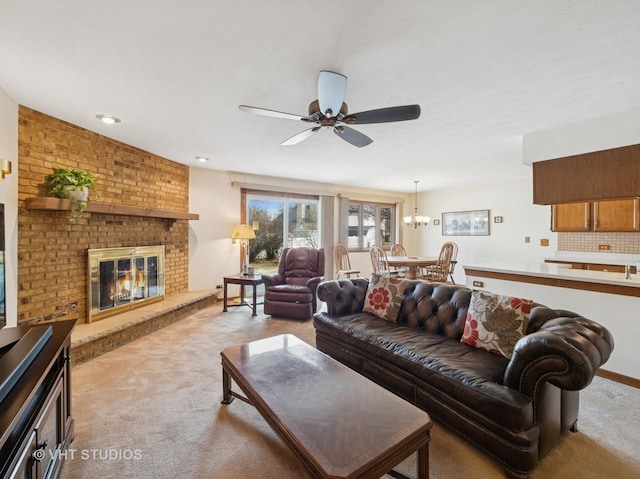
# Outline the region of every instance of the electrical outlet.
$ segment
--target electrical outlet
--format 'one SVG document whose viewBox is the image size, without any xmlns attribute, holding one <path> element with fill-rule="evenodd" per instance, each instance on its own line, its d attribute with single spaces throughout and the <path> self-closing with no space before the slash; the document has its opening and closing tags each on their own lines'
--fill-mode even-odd
<svg viewBox="0 0 640 479">
<path fill-rule="evenodd" d="M 472 283 L 474 287 L 483 287 L 484 285 L 485 284 L 481 281 L 473 281 L 473 283 Z"/>
<path fill-rule="evenodd" d="M 540 240 L 540 246 L 546 247 L 544 246 L 549 246 L 549 240 L 550 239 L 542 238 Z"/>
<path fill-rule="evenodd" d="M 609 244 L 598 244 L 598 250 L 601 251 L 610 251 L 611 248 Z"/>
</svg>

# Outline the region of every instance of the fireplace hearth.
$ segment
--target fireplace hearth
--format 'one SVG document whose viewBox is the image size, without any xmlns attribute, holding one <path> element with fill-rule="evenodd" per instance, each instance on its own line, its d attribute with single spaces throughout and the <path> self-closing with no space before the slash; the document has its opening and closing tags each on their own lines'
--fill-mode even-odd
<svg viewBox="0 0 640 479">
<path fill-rule="evenodd" d="M 89 298 L 89 308 L 88 323 L 147 304 L 164 299 L 164 245 L 156 246 L 125 247 L 88 250 Z"/>
</svg>

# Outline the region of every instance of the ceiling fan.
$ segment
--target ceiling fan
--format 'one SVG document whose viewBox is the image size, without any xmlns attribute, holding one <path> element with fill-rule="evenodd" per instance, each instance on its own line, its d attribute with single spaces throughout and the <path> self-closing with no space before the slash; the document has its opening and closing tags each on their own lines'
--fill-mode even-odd
<svg viewBox="0 0 640 479">
<path fill-rule="evenodd" d="M 338 73 L 327 71 L 320 71 L 318 78 L 318 99 L 310 103 L 308 116 L 304 116 L 260 108 L 244 105 L 239 106 L 240 110 L 251 113 L 280 118 L 296 120 L 318 125 L 305 130 L 282 142 L 281 145 L 287 146 L 296 144 L 308 138 L 320 129 L 332 129 L 335 134 L 349 143 L 357 147 L 362 147 L 374 142 L 371 138 L 346 125 L 381 123 L 411 120 L 419 118 L 421 110 L 419 105 L 411 105 L 390 107 L 349 114 L 347 105 L 344 101 L 347 83 L 347 77 Z"/>
</svg>

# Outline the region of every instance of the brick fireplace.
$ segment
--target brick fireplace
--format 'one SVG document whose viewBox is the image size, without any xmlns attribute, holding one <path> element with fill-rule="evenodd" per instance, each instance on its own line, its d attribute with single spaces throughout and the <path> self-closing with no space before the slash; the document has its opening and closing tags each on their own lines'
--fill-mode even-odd
<svg viewBox="0 0 640 479">
<path fill-rule="evenodd" d="M 18 325 L 54 320 L 76 319 L 83 324 L 89 318 L 88 251 L 94 249 L 165 245 L 165 295 L 169 296 L 188 291 L 188 218 L 145 216 L 136 211 L 133 216 L 123 207 L 153 208 L 165 211 L 188 212 L 189 167 L 179 164 L 20 105 L 19 120 L 18 263 Z M 29 208 L 27 199 L 48 196 L 43 186 L 45 175 L 60 167 L 71 168 L 76 167 L 96 173 L 98 180 L 99 203 L 123 208 L 104 208 L 97 212 L 87 212 L 73 224 L 68 222 L 68 211 Z"/>
</svg>

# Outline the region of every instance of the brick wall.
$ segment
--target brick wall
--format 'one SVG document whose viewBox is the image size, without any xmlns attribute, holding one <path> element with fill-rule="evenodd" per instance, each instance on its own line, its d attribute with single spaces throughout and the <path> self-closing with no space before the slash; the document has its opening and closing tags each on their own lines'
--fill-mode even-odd
<svg viewBox="0 0 640 479">
<path fill-rule="evenodd" d="M 68 212 L 25 209 L 25 198 L 47 195 L 43 177 L 57 168 L 80 168 L 97 174 L 99 202 L 147 207 L 184 212 L 188 211 L 189 170 L 187 166 L 176 163 L 25 107 L 19 107 L 18 235 L 18 325 L 51 320 L 74 319 L 85 322 L 87 315 L 87 249 L 165 244 L 165 290 L 167 296 L 188 290 L 188 221 L 86 213 L 72 224 L 68 222 Z M 71 303 L 77 303 L 77 308 L 71 309 Z"/>
</svg>

